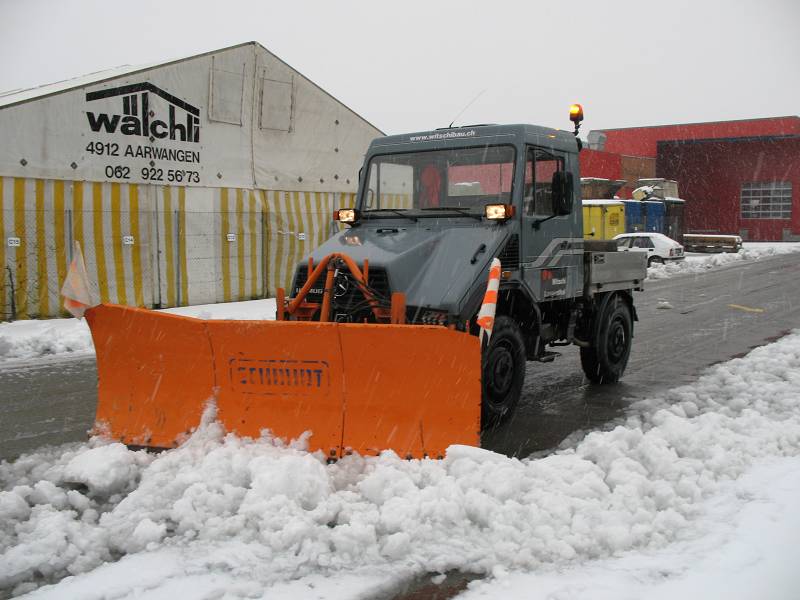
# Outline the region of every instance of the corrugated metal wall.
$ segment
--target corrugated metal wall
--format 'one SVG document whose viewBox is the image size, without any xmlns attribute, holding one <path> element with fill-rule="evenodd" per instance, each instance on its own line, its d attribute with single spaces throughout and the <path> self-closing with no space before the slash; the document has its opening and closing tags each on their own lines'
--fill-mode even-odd
<svg viewBox="0 0 800 600">
<path fill-rule="evenodd" d="M 354 205 L 355 193 L 340 193 L 251 190 L 235 188 L 196 188 L 110 183 L 76 182 L 4 177 L 0 179 L 0 265 L 4 269 L 0 281 L 0 320 L 64 315 L 59 291 L 71 256 L 72 240 L 80 241 L 97 297 L 106 302 L 149 307 L 165 307 L 241 300 L 273 296 L 277 287 L 289 288 L 295 264 L 334 232 L 333 209 Z"/>
</svg>

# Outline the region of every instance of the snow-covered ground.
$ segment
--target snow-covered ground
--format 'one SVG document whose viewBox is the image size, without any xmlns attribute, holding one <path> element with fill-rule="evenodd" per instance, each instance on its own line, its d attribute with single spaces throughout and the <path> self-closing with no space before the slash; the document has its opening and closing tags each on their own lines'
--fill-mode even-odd
<svg viewBox="0 0 800 600">
<path fill-rule="evenodd" d="M 94 351 L 90 333 L 86 322 L 73 319 L 51 319 L 19 321 L 11 323 L 0 323 L 0 363 L 56 356 L 78 356 L 90 354 Z M 684 262 L 653 266 L 648 269 L 648 280 L 662 279 L 683 275 L 700 273 L 741 261 L 751 261 L 782 254 L 800 252 L 800 243 L 756 243 L 747 243 L 739 253 L 711 254 L 689 254 Z M 267 299 L 234 303 L 216 304 L 166 309 L 165 312 L 206 319 L 273 319 L 275 314 L 275 299 Z"/>
<path fill-rule="evenodd" d="M 710 599 L 743 600 L 796 600 L 800 594 L 800 578 L 796 567 L 800 562 L 800 513 L 796 509 L 800 496 L 800 458 L 796 457 L 762 460 L 737 479 L 720 486 L 720 491 L 701 504 L 699 509 L 705 515 L 695 523 L 697 530 L 693 536 L 656 550 L 628 551 L 613 557 L 573 566 L 552 565 L 533 573 L 512 573 L 484 581 L 475 582 L 459 599 L 500 598 L 504 600 L 617 600 L 621 599 L 672 600 L 706 600 Z"/>
<path fill-rule="evenodd" d="M 374 458 L 351 456 L 329 466 L 322 455 L 305 453 L 302 441 L 287 446 L 266 435 L 257 441 L 225 436 L 215 423 L 211 406 L 199 431 L 182 447 L 157 455 L 98 440 L 32 453 L 0 468 L 0 588 L 34 599 L 93 598 L 333 598 L 345 600 L 373 597 L 414 574 L 464 571 L 485 577 L 469 586 L 465 598 L 723 598 L 795 599 L 800 589 L 800 514 L 796 510 L 800 497 L 800 331 L 708 371 L 694 384 L 633 405 L 627 417 L 610 431 L 595 431 L 546 457 L 517 460 L 472 447 L 451 446 L 444 460 L 402 460 L 390 452 Z"/>
<path fill-rule="evenodd" d="M 27 320 L 0 323 L 0 363 L 11 360 L 25 360 L 62 355 L 80 356 L 93 353 L 94 349 L 88 325 L 85 320 L 70 318 L 63 319 Z M 275 318 L 276 306 L 274 299 L 257 300 L 164 309 L 165 312 L 203 319 L 236 319 L 251 320 Z"/>
<path fill-rule="evenodd" d="M 680 275 L 694 274 L 701 273 L 743 261 L 752 261 L 773 256 L 800 252 L 800 243 L 789 242 L 785 243 L 751 242 L 745 242 L 743 248 L 737 253 L 687 253 L 685 261 L 672 262 L 648 268 L 648 280 L 671 278 Z"/>
</svg>

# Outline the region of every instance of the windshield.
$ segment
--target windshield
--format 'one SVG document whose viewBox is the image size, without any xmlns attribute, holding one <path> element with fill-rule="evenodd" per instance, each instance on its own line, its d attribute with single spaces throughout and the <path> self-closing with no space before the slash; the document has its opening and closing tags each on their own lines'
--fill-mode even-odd
<svg viewBox="0 0 800 600">
<path fill-rule="evenodd" d="M 361 210 L 365 212 L 385 209 L 403 210 L 414 209 L 435 211 L 439 209 L 456 208 L 473 212 L 483 211 L 483 206 L 488 203 L 511 203 L 515 153 L 514 147 L 505 145 L 473 148 L 460 148 L 374 156 L 369 163 L 365 189 L 361 199 Z"/>
</svg>

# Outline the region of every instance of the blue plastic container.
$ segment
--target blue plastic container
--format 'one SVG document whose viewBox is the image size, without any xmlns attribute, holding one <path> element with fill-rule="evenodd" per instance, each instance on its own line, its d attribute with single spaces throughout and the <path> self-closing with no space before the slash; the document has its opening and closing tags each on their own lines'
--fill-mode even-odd
<svg viewBox="0 0 800 600">
<path fill-rule="evenodd" d="M 650 232 L 665 233 L 665 216 L 666 212 L 664 203 L 660 201 L 647 200 L 642 202 L 643 207 L 645 214 L 645 231 Z"/>
<path fill-rule="evenodd" d="M 645 231 L 645 213 L 643 209 L 643 203 L 635 200 L 622 200 L 624 205 L 625 217 L 625 233 L 641 232 Z"/>
</svg>

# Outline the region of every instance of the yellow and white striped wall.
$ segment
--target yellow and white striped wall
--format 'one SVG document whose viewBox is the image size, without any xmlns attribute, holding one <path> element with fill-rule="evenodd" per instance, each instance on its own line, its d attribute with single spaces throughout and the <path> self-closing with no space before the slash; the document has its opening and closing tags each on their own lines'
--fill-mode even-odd
<svg viewBox="0 0 800 600">
<path fill-rule="evenodd" d="M 0 287 L 0 319 L 56 316 L 63 313 L 63 303 L 59 292 L 71 257 L 73 240 L 80 241 L 95 292 L 100 300 L 143 306 L 151 303 L 149 261 L 150 232 L 142 216 L 148 209 L 148 199 L 142 195 L 141 186 L 110 183 L 76 182 L 6 177 L 0 179 L 0 265 L 4 269 Z M 130 236 L 134 243 L 123 245 L 123 236 Z"/>
<path fill-rule="evenodd" d="M 383 208 L 400 209 L 408 209 L 413 207 L 413 203 L 410 194 L 394 194 L 380 193 L 380 202 L 379 206 Z"/>
<path fill-rule="evenodd" d="M 331 214 L 335 208 L 354 206 L 355 194 L 166 186 L 89 182 L 79 182 L 4 177 L 0 179 L 0 267 L 4 268 L 0 282 L 0 320 L 64 315 L 60 290 L 71 256 L 72 240 L 80 241 L 94 289 L 100 301 L 147 307 L 163 307 L 233 301 L 273 296 L 278 287 L 289 289 L 295 266 L 310 252 L 337 230 Z"/>
<path fill-rule="evenodd" d="M 298 192 L 276 191 L 259 191 L 263 204 L 267 247 L 266 262 L 267 294 L 273 296 L 278 287 L 283 287 L 289 294 L 295 268 L 305 255 L 313 250 L 339 229 L 340 225 L 333 221 L 333 211 L 338 208 L 352 208 L 355 204 L 355 193 Z"/>
<path fill-rule="evenodd" d="M 192 198 L 186 203 L 187 225 L 186 229 L 188 266 L 189 304 L 233 301 L 274 296 L 279 286 L 289 291 L 296 264 L 339 229 L 332 219 L 334 208 L 354 207 L 355 193 L 281 191 L 228 188 L 213 189 L 191 188 L 186 191 Z"/>
</svg>

